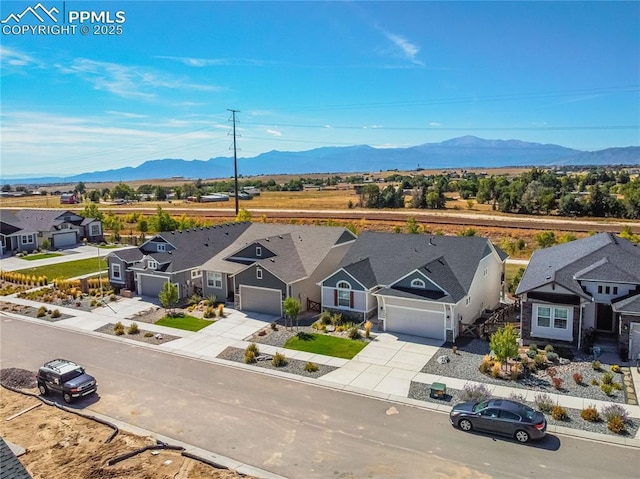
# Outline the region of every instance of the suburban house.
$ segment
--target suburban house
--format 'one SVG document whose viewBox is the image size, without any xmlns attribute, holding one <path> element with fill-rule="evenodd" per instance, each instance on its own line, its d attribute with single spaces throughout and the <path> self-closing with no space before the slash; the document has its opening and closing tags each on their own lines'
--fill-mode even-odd
<svg viewBox="0 0 640 479">
<path fill-rule="evenodd" d="M 277 316 L 283 316 L 283 302 L 286 297 L 293 297 L 301 303 L 301 312 L 309 309 L 319 311 L 320 303 L 320 292 L 317 283 L 335 269 L 356 239 L 355 235 L 345 228 L 335 227 L 254 223 L 231 244 L 208 261 L 202 265 L 204 296 L 214 295 L 218 298 L 233 302 L 239 310 L 259 312 Z"/>
<path fill-rule="evenodd" d="M 138 247 L 128 248 L 110 253 L 107 257 L 109 265 L 109 282 L 115 290 L 128 289 L 142 296 L 158 296 L 165 283 L 170 282 L 177 285 L 180 298 L 187 298 L 192 295 L 202 293 L 202 264 L 234 242 L 250 225 L 249 223 L 232 223 L 206 227 L 194 228 L 180 231 L 162 232 L 155 235 Z"/>
<path fill-rule="evenodd" d="M 41 247 L 45 240 L 49 241 L 51 250 L 76 245 L 85 239 L 90 242 L 101 242 L 103 238 L 102 221 L 90 218 L 85 218 L 71 211 L 57 210 L 34 210 L 21 210 L 14 213 L 2 210 L 1 217 L 0 235 L 2 242 L 2 252 L 30 252 Z"/>
<path fill-rule="evenodd" d="M 521 324 L 522 338 L 524 342 L 545 341 L 563 343 L 579 348 L 583 347 L 586 338 L 594 331 L 597 336 L 616 338 L 621 355 L 636 358 L 640 351 L 640 247 L 634 243 L 610 233 L 601 233 L 586 238 L 535 251 L 515 293 L 521 298 Z"/>
<path fill-rule="evenodd" d="M 483 311 L 495 309 L 500 303 L 503 294 L 505 253 L 485 238 L 393 234 L 389 233 L 364 232 L 357 239 L 336 270 L 319 282 L 322 290 L 322 309 L 337 312 L 358 321 L 376 317 L 383 325 L 383 330 L 449 341 L 454 341 L 460 333 L 461 324 L 471 324 L 482 315 Z"/>
<path fill-rule="evenodd" d="M 80 200 L 76 192 L 72 192 L 70 193 L 62 193 L 60 196 L 60 204 L 76 204 L 80 203 Z"/>
</svg>

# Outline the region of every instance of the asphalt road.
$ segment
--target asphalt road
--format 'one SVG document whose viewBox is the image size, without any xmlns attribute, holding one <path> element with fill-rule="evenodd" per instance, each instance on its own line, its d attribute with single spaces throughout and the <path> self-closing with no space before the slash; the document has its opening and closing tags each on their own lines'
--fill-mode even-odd
<svg viewBox="0 0 640 479">
<path fill-rule="evenodd" d="M 518 477 L 607 478 L 637 478 L 640 470 L 640 455 L 637 450 L 565 437 L 549 435 L 541 442 L 521 446 L 510 439 L 463 432 L 450 427 L 447 415 L 356 395 L 158 352 L 139 346 L 132 346 L 115 339 L 104 339 L 39 323 L 12 319 L 0 315 L 0 368 L 15 367 L 34 370 L 45 361 L 55 357 L 67 357 L 83 364 L 99 381 L 99 396 L 87 398 L 76 406 L 97 412 L 291 478 L 514 478 Z"/>
</svg>

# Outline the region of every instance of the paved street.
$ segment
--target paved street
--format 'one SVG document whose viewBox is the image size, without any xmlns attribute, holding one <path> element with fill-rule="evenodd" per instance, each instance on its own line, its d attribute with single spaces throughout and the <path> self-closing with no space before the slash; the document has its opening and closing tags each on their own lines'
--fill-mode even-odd
<svg viewBox="0 0 640 479">
<path fill-rule="evenodd" d="M 0 366 L 33 369 L 51 357 L 71 355 L 94 372 L 100 383 L 100 400 L 80 404 L 88 409 L 291 478 L 362 477 L 406 478 L 415 477 L 522 477 L 543 474 L 548 470 L 565 477 L 637 477 L 640 455 L 633 449 L 551 435 L 542 442 L 523 447 L 512 440 L 460 432 L 451 427 L 445 414 L 219 365 L 55 327 L 16 319 L 2 318 Z"/>
</svg>

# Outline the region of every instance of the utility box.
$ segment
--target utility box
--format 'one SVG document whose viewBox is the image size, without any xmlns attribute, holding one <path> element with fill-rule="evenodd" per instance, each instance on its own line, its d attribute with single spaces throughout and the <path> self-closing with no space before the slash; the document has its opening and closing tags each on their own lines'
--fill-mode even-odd
<svg viewBox="0 0 640 479">
<path fill-rule="evenodd" d="M 444 398 L 446 394 L 446 385 L 442 383 L 433 383 L 432 385 L 431 383 L 430 393 L 430 397 L 436 399 L 444 399 Z"/>
</svg>

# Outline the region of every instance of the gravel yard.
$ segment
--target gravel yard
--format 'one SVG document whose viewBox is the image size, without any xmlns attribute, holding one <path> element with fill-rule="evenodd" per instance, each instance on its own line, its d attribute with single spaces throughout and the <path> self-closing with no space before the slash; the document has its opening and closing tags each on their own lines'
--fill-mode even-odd
<svg viewBox="0 0 640 479">
<path fill-rule="evenodd" d="M 171 335 L 151 333 L 143 329 L 139 329 L 139 333 L 131 334 L 127 333 L 125 327 L 125 334 L 118 336 L 117 337 L 135 340 L 149 344 L 159 345 L 180 338 L 180 337 Z M 97 332 L 116 336 L 114 329 L 115 324 L 109 323 L 95 330 Z"/>
</svg>

